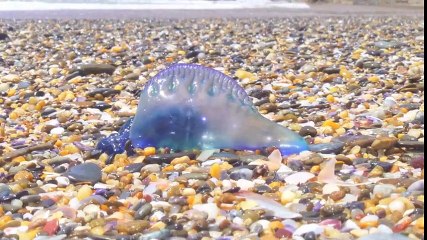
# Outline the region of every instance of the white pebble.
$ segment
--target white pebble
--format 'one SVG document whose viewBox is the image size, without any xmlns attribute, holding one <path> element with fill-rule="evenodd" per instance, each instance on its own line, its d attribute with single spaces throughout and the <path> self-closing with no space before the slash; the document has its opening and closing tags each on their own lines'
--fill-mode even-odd
<svg viewBox="0 0 427 240">
<path fill-rule="evenodd" d="M 14 208 L 21 209 L 23 205 L 23 202 L 21 200 L 17 199 L 13 199 L 11 202 L 11 204 Z"/>
<path fill-rule="evenodd" d="M 56 127 L 52 129 L 51 128 L 50 134 L 59 135 L 63 134 L 65 131 L 65 129 L 61 127 Z"/>
<path fill-rule="evenodd" d="M 9 83 L 0 83 L 0 92 L 7 92 L 8 91 L 10 87 Z"/>
<path fill-rule="evenodd" d="M 241 190 L 246 191 L 255 186 L 255 183 L 252 181 L 247 180 L 243 179 L 239 179 L 236 183 L 237 185 Z"/>
<path fill-rule="evenodd" d="M 65 187 L 69 186 L 70 182 L 69 178 L 61 176 L 54 179 L 58 182 L 57 183 L 58 187 Z"/>
<path fill-rule="evenodd" d="M 402 201 L 398 199 L 393 201 L 389 204 L 389 208 L 391 212 L 392 212 L 396 211 L 402 213 L 406 210 L 405 205 L 406 204 Z"/>
<path fill-rule="evenodd" d="M 290 191 L 284 191 L 283 193 L 282 191 L 281 198 L 281 203 L 285 205 L 286 204 L 290 203 L 294 201 L 297 195 L 294 192 Z"/>
<path fill-rule="evenodd" d="M 379 184 L 381 185 L 376 185 L 373 190 L 373 194 L 381 196 L 382 198 L 386 198 L 390 196 L 396 189 L 396 186 L 389 184 Z"/>
<path fill-rule="evenodd" d="M 410 129 L 407 134 L 410 136 L 411 136 L 418 139 L 419 137 L 420 139 L 420 137 L 423 132 L 423 130 L 421 129 Z"/>
<path fill-rule="evenodd" d="M 266 220 L 259 220 L 254 223 L 255 224 L 260 224 L 263 228 L 263 230 L 269 229 L 270 221 Z"/>
<path fill-rule="evenodd" d="M 374 215 L 368 215 L 366 216 L 360 220 L 361 223 L 376 222 L 378 222 L 379 218 L 378 216 Z"/>
<path fill-rule="evenodd" d="M 149 164 L 145 166 L 141 169 L 141 171 L 145 171 L 153 173 L 158 172 L 160 172 L 161 168 L 160 170 L 160 165 L 156 164 Z"/>
<path fill-rule="evenodd" d="M 92 204 L 91 204 L 87 205 L 87 206 L 83 208 L 83 212 L 87 215 L 89 215 L 95 217 L 100 210 L 100 207 L 98 205 Z"/>
<path fill-rule="evenodd" d="M 239 217 L 234 217 L 236 218 L 233 218 L 232 222 L 235 224 L 239 225 L 243 225 L 244 223 L 243 219 Z"/>
<path fill-rule="evenodd" d="M 214 159 L 212 160 L 207 160 L 203 162 L 202 162 L 201 166 L 204 167 L 210 166 L 216 163 L 220 164 L 222 161 L 219 159 Z"/>
<path fill-rule="evenodd" d="M 160 221 L 160 219 L 161 219 L 166 215 L 161 211 L 157 211 L 153 213 L 150 217 L 150 221 L 155 222 Z"/>
<path fill-rule="evenodd" d="M 346 194 L 344 198 L 342 200 L 341 198 L 341 203 L 343 204 L 355 202 L 359 199 L 358 198 L 356 195 L 350 194 Z"/>
<path fill-rule="evenodd" d="M 10 227 L 6 228 L 3 230 L 5 235 L 16 235 L 20 233 L 24 233 L 28 231 L 28 226 L 22 226 L 18 227 Z"/>
<path fill-rule="evenodd" d="M 59 121 L 56 119 L 51 119 L 53 120 L 46 121 L 44 124 L 47 126 L 52 126 L 56 127 L 60 125 Z"/>
<path fill-rule="evenodd" d="M 305 234 L 310 232 L 314 232 L 317 235 L 319 235 L 323 233 L 324 232 L 324 228 L 318 224 L 306 224 L 308 225 L 303 225 L 296 230 L 293 235 L 294 236 L 301 236 Z"/>
<path fill-rule="evenodd" d="M 68 204 L 71 208 L 76 209 L 77 209 L 81 206 L 80 201 L 76 198 L 72 198 L 69 202 L 69 204 Z"/>
<path fill-rule="evenodd" d="M 355 222 L 351 220 L 347 220 L 344 224 L 343 228 L 340 230 L 343 232 L 348 232 L 352 230 L 359 229 L 361 228 L 355 223 Z"/>
<path fill-rule="evenodd" d="M 218 215 L 220 210 L 219 209 L 215 203 L 207 203 L 205 204 L 197 204 L 193 206 L 193 209 L 200 210 L 198 211 L 204 212 L 208 214 L 208 219 L 215 219 L 217 215 Z"/>
<path fill-rule="evenodd" d="M 340 191 L 340 188 L 335 184 L 331 184 L 330 183 L 326 184 L 323 188 L 322 193 L 325 195 L 330 194 L 337 191 Z"/>
</svg>

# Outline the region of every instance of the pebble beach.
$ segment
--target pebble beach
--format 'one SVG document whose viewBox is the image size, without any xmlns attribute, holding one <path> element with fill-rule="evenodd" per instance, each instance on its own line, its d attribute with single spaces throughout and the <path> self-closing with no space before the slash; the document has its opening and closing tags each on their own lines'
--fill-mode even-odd
<svg viewBox="0 0 427 240">
<path fill-rule="evenodd" d="M 313 12 L 308 15 L 264 17 L 269 13 L 264 11 L 262 17 L 193 18 L 189 17 L 169 19 L 163 15 L 157 18 L 85 19 L 12 19 L 2 12 L 0 20 L 0 239 L 39 240 L 86 239 L 171 239 L 175 240 L 290 239 L 302 240 L 333 239 L 391 240 L 396 239 L 424 239 L 424 16 L 396 16 L 382 12 L 380 16 L 316 16 Z M 233 77 L 246 91 L 259 111 L 263 116 L 300 134 L 309 143 L 310 151 L 283 157 L 274 147 L 255 151 L 238 151 L 234 149 L 200 150 L 181 152 L 151 147 L 137 150 L 135 155 L 118 154 L 112 157 L 95 149 L 97 141 L 116 132 L 136 111 L 140 92 L 146 82 L 160 71 L 175 63 L 194 63 L 213 68 Z"/>
</svg>

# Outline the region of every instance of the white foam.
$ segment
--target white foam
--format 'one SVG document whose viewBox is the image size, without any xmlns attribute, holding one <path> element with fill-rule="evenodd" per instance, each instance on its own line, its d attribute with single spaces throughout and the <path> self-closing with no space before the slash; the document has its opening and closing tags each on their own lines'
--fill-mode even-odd
<svg viewBox="0 0 427 240">
<path fill-rule="evenodd" d="M 251 9 L 258 8 L 277 8 L 300 9 L 307 9 L 311 7 L 305 3 L 281 2 L 273 2 L 266 0 L 256 0 L 246 1 L 242 0 L 232 1 L 214 1 L 192 0 L 183 0 L 179 1 L 175 0 L 161 0 L 155 1 L 146 0 L 140 3 L 119 3 L 121 4 L 113 3 L 51 3 L 36 1 L 31 2 L 27 1 L 12 1 L 0 2 L 0 11 L 22 11 L 45 10 L 115 10 L 113 9 L 122 10 L 154 10 L 159 9 L 186 10 L 219 9 L 240 9 L 247 8 Z"/>
</svg>

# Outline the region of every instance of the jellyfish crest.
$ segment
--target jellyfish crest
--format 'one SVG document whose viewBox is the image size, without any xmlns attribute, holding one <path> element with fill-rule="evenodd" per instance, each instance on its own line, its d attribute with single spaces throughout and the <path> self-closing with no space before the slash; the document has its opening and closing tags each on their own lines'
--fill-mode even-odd
<svg viewBox="0 0 427 240">
<path fill-rule="evenodd" d="M 241 86 L 233 79 L 220 72 L 210 68 L 192 64 L 176 64 L 160 72 L 147 83 L 141 93 L 136 116 L 124 126 L 116 137 L 111 139 L 112 145 L 121 145 L 113 147 L 102 141 L 102 145 L 114 150 L 124 148 L 124 142 L 130 139 L 133 147 L 142 148 L 150 146 L 159 147 L 168 147 L 176 150 L 230 148 L 238 150 L 250 149 L 258 149 L 266 147 L 278 147 L 284 156 L 307 150 L 307 144 L 299 135 L 286 128 L 263 117 L 254 107 L 250 98 Z"/>
</svg>

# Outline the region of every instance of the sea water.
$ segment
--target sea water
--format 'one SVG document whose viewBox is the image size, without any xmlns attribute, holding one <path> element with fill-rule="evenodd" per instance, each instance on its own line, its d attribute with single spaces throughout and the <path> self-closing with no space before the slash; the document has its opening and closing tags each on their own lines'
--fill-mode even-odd
<svg viewBox="0 0 427 240">
<path fill-rule="evenodd" d="M 0 11 L 35 10 L 59 10 L 63 9 L 72 10 L 98 10 L 105 9 L 109 10 L 114 9 L 150 10 L 159 9 L 231 9 L 254 8 L 279 8 L 302 9 L 310 8 L 309 6 L 301 1 L 297 0 L 284 0 L 280 1 L 260 0 L 216 0 L 212 1 L 200 0 L 88 0 L 82 1 L 62 0 L 30 1 L 22 1 L 0 0 Z"/>
</svg>

